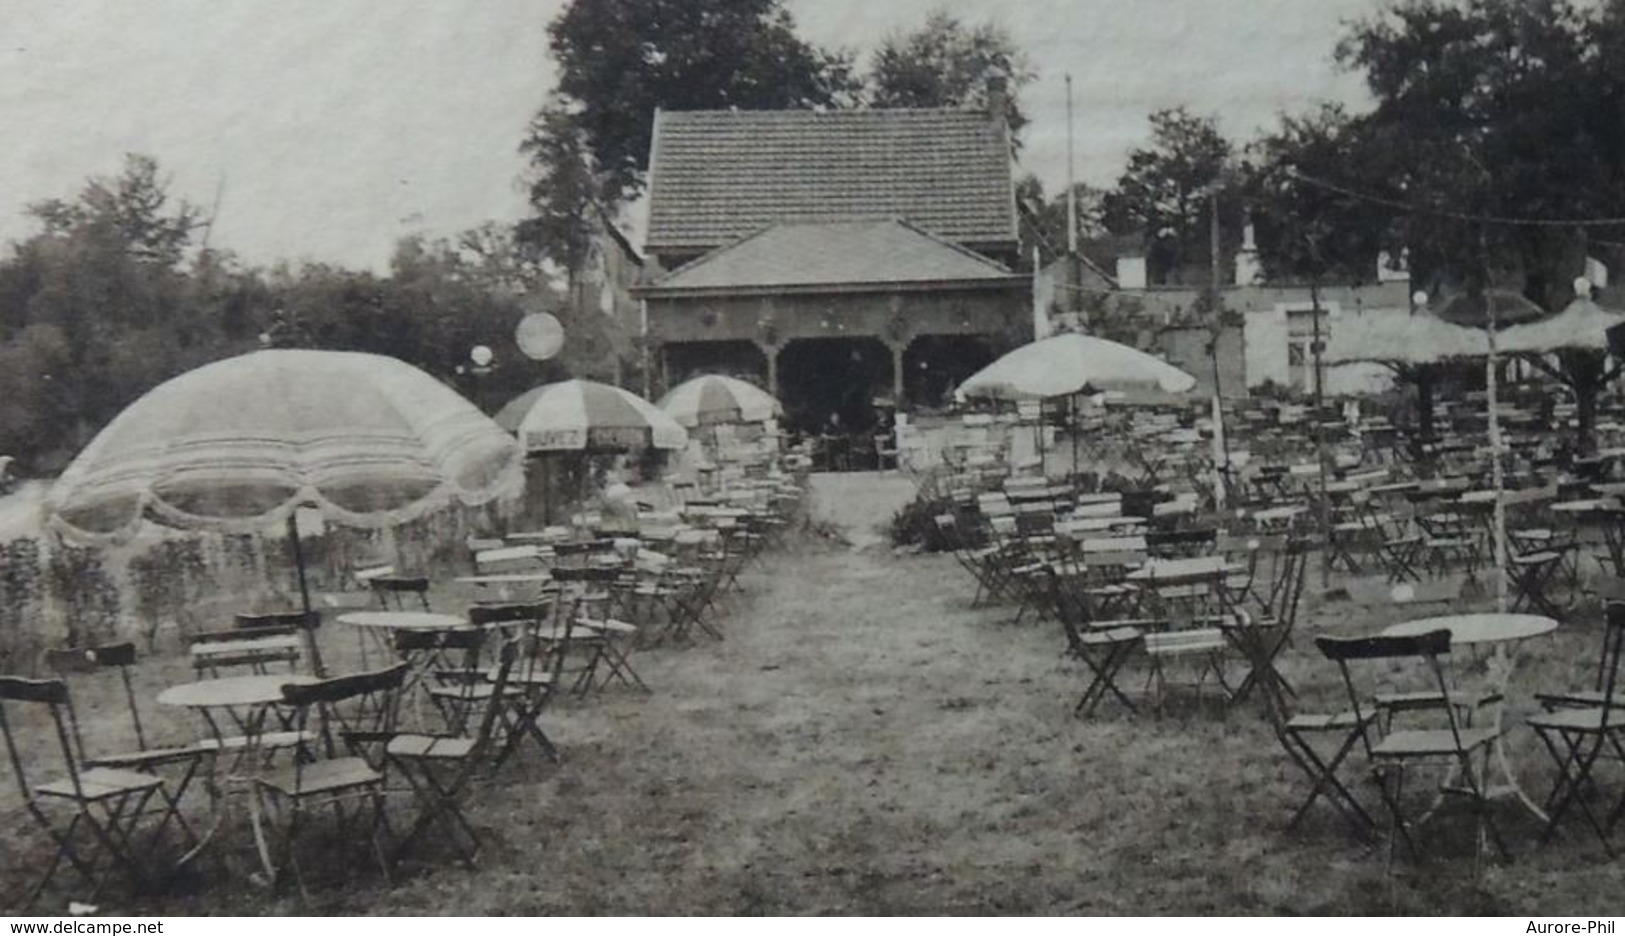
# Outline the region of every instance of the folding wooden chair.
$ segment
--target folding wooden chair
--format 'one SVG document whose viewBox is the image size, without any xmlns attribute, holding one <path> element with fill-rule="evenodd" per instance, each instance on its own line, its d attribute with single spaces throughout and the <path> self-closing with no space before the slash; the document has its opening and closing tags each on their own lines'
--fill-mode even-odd
<svg viewBox="0 0 1625 936">
<path fill-rule="evenodd" d="M 402 695 L 408 695 L 419 688 L 430 700 L 451 732 L 460 733 L 466 726 L 470 713 L 485 701 L 481 689 L 485 685 L 480 665 L 480 654 L 488 635 L 484 627 L 475 626 L 398 632 L 394 634 L 397 653 L 411 664 Z M 471 621 L 484 611 L 483 605 L 470 608 Z"/>
<path fill-rule="evenodd" d="M 533 740 L 547 758 L 557 763 L 561 755 L 540 724 L 540 717 L 565 684 L 567 673 L 574 675 L 576 687 L 590 683 L 602 653 L 601 636 L 578 626 L 583 605 L 567 591 L 546 615 L 539 609 L 529 619 L 524 638 L 519 647 L 520 661 L 513 671 L 513 682 L 503 696 L 498 725 L 502 737 L 501 746 L 492 759 L 493 770 L 499 768 L 515 754 L 526 739 Z M 578 580 L 572 577 L 596 571 L 589 569 L 555 569 L 555 575 L 564 574 L 560 581 L 566 583 Z"/>
<path fill-rule="evenodd" d="M 1358 836 L 1365 838 L 1376 828 L 1376 822 L 1340 777 L 1340 771 L 1346 759 L 1357 750 L 1370 747 L 1369 735 L 1378 718 L 1375 712 L 1347 710 L 1331 713 L 1293 712 L 1279 696 L 1266 696 L 1266 709 L 1276 738 L 1291 759 L 1313 782 L 1309 794 L 1294 811 L 1287 825 L 1287 829 L 1296 829 L 1317 800 L 1323 799 L 1334 807 Z"/>
<path fill-rule="evenodd" d="M 1170 683 L 1166 672 L 1178 661 L 1194 660 L 1195 675 L 1189 685 L 1200 699 L 1208 676 L 1212 675 L 1226 699 L 1232 697 L 1233 692 L 1226 679 L 1224 657 L 1230 645 L 1223 631 L 1216 626 L 1147 632 L 1141 640 L 1150 665 L 1146 685 L 1147 691 L 1153 698 L 1155 712 L 1160 719 Z"/>
<path fill-rule="evenodd" d="M 1391 672 L 1396 662 L 1409 661 L 1420 666 L 1431 691 L 1444 701 L 1434 710 L 1442 715 L 1443 726 L 1388 730 L 1367 750 L 1392 820 L 1388 860 L 1390 868 L 1398 841 L 1402 839 L 1413 856 L 1420 856 L 1412 821 L 1406 814 L 1403 795 L 1406 772 L 1414 768 L 1442 768 L 1450 771 L 1450 779 L 1440 785 L 1441 794 L 1467 797 L 1477 820 L 1478 846 L 1475 850 L 1475 869 L 1487 835 L 1505 858 L 1511 856 L 1494 822 L 1487 786 L 1490 759 L 1498 733 L 1494 728 L 1472 728 L 1466 724 L 1440 658 L 1450 655 L 1450 631 L 1440 630 L 1416 636 L 1381 636 L 1350 638 L 1318 636 L 1315 643 L 1324 656 L 1338 665 L 1356 718 L 1363 723 L 1371 704 L 1351 671 L 1350 662 L 1380 662 Z"/>
<path fill-rule="evenodd" d="M 571 689 L 576 695 L 583 695 L 593 687 L 602 666 L 605 670 L 606 679 L 618 671 L 623 682 L 632 683 L 628 676 L 630 667 L 622 648 L 612 646 L 609 623 L 606 618 L 592 616 L 591 611 L 600 606 L 594 598 L 620 577 L 619 569 L 586 567 L 582 568 L 555 568 L 552 573 L 561 590 L 559 609 L 571 615 L 568 638 L 562 638 L 562 651 L 583 660 Z"/>
<path fill-rule="evenodd" d="M 463 863 L 471 868 L 482 842 L 480 836 L 463 812 L 461 802 L 482 764 L 489 760 L 490 750 L 510 700 L 510 680 L 527 639 L 523 634 L 503 640 L 496 667 L 488 674 L 490 690 L 484 694 L 487 702 L 477 728 L 472 734 L 437 735 L 402 733 L 389 738 L 384 754 L 396 773 L 405 779 L 420 807 L 417 815 L 394 849 L 393 860 L 398 862 L 437 827 L 442 834 L 436 838 L 453 846 Z M 516 620 L 539 609 L 530 608 L 503 620 Z"/>
<path fill-rule="evenodd" d="M 254 790 L 267 817 L 281 816 L 279 856 L 275 863 L 278 886 L 286 882 L 280 871 L 291 870 L 303 896 L 309 899 L 297 845 L 301 835 L 320 812 L 329 811 L 337 828 L 328 841 L 328 848 L 365 837 L 387 882 L 391 868 L 381 835 L 387 828 L 382 767 L 368 758 L 367 746 L 390 738 L 395 732 L 396 704 L 410 665 L 402 662 L 384 670 L 282 686 L 283 701 L 293 710 L 297 729 L 316 736 L 308 757 L 297 758 L 286 768 L 254 776 Z"/>
<path fill-rule="evenodd" d="M 73 675 L 90 675 L 113 670 L 118 672 L 136 747 L 110 753 L 100 752 L 93 756 L 87 754 L 76 720 L 70 721 L 76 754 L 81 768 L 112 768 L 154 773 L 163 768 L 174 768 L 179 771 L 171 797 L 178 805 L 204 762 L 213 752 L 195 744 L 177 747 L 150 747 L 129 671 L 136 662 L 135 644 L 127 642 L 120 644 L 68 649 L 47 650 L 46 663 L 65 683 Z M 189 838 L 195 839 L 195 835 L 182 814 L 177 812 L 174 818 Z"/>
<path fill-rule="evenodd" d="M 1137 621 L 1097 621 L 1089 611 L 1082 568 L 1046 567 L 1045 576 L 1050 590 L 1053 616 L 1060 621 L 1067 643 L 1067 653 L 1085 664 L 1091 680 L 1072 711 L 1075 717 L 1092 715 L 1102 700 L 1110 694 L 1132 713 L 1137 707 L 1118 685 L 1118 675 L 1142 642 L 1143 632 Z"/>
<path fill-rule="evenodd" d="M 1219 624 L 1247 662 L 1249 670 L 1233 691 L 1232 701 L 1243 701 L 1255 687 L 1261 687 L 1273 705 L 1284 707 L 1284 696 L 1295 696 L 1295 691 L 1280 673 L 1275 662 L 1291 640 L 1306 579 L 1308 541 L 1302 537 L 1274 537 L 1257 539 L 1254 551 L 1255 561 L 1267 569 L 1262 586 L 1253 588 L 1247 614 L 1224 616 Z M 1231 608 L 1242 608 L 1241 604 L 1231 603 Z"/>
<path fill-rule="evenodd" d="M 559 750 L 541 727 L 540 716 L 561 688 L 562 646 L 551 639 L 559 614 L 566 610 L 567 602 L 549 600 L 470 608 L 470 619 L 481 629 L 504 628 L 507 634 L 504 644 L 505 652 L 518 652 L 518 661 L 500 682 L 496 677 L 498 668 L 489 668 L 480 674 L 483 678 L 472 684 L 468 697 L 474 701 L 500 698 L 502 718 L 496 727 L 503 737 L 505 761 L 510 740 L 516 745 L 525 735 L 533 738 L 546 756 L 556 763 L 560 758 Z M 468 723 L 466 719 L 455 734 L 464 735 Z"/>
<path fill-rule="evenodd" d="M 0 729 L 25 809 L 56 846 L 51 857 L 21 906 L 31 909 L 64 861 L 78 872 L 90 889 L 89 900 L 97 899 L 114 873 L 123 873 L 135 886 L 142 883 L 156 847 L 169 823 L 178 817 L 178 801 L 168 791 L 163 779 L 152 774 L 111 766 L 86 766 L 77 755 L 79 727 L 66 682 L 59 680 L 34 680 L 0 676 Z M 66 777 L 41 784 L 31 783 L 11 715 L 12 705 L 41 707 L 47 709 Z M 143 841 L 138 841 L 138 825 L 156 812 L 158 819 Z M 182 826 L 188 849 L 196 842 L 189 829 Z"/>
<path fill-rule="evenodd" d="M 1547 800 L 1548 822 L 1541 841 L 1548 842 L 1575 804 L 1611 858 L 1615 853 L 1609 837 L 1621 815 L 1625 813 L 1625 794 L 1620 797 L 1606 818 L 1600 821 L 1586 795 L 1593 785 L 1592 770 L 1605 752 L 1625 761 L 1625 717 L 1616 708 L 1622 701 L 1616 696 L 1621 655 L 1625 650 L 1625 602 L 1611 601 L 1606 606 L 1606 618 L 1600 668 L 1601 681 L 1598 690 L 1581 693 L 1543 694 L 1537 697 L 1550 704 L 1556 700 L 1555 710 L 1531 716 L 1528 720 L 1556 763 L 1559 773 Z"/>
</svg>

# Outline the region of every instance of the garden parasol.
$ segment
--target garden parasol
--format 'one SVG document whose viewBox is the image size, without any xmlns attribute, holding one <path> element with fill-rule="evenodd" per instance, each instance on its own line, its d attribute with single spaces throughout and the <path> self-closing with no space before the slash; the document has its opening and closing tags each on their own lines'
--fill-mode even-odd
<svg viewBox="0 0 1625 936">
<path fill-rule="evenodd" d="M 1333 340 L 1328 344 L 1324 360 L 1329 365 L 1369 362 L 1387 365 L 1402 379 L 1415 383 L 1418 393 L 1418 429 L 1424 437 L 1433 435 L 1432 387 L 1439 365 L 1449 361 L 1482 358 L 1489 353 L 1487 334 L 1481 329 L 1445 320 L 1425 311 L 1406 313 L 1396 310 L 1388 313 L 1369 313 L 1347 317 L 1333 326 Z M 1426 302 L 1425 294 L 1419 294 L 1420 305 Z"/>
<path fill-rule="evenodd" d="M 968 378 L 954 393 L 957 399 L 979 398 L 1008 401 L 1039 400 L 1105 392 L 1169 394 L 1182 394 L 1194 388 L 1197 378 L 1157 358 L 1126 345 L 1093 336 L 1067 333 L 1035 341 L 1009 352 Z M 1076 435 L 1074 431 L 1073 471 L 1077 468 Z"/>
<path fill-rule="evenodd" d="M 506 404 L 495 417 L 498 424 L 516 434 L 527 453 L 543 456 L 556 453 L 625 452 L 653 449 L 674 450 L 685 448 L 688 438 L 686 430 L 655 405 L 626 390 L 590 380 L 574 379 L 535 387 Z M 537 462 L 547 474 L 541 486 L 544 516 L 550 512 L 548 497 L 551 467 L 545 459 Z"/>
<path fill-rule="evenodd" d="M 702 375 L 679 384 L 660 399 L 658 406 L 682 426 L 689 428 L 710 425 L 745 422 L 764 422 L 781 414 L 781 406 L 774 397 L 744 380 L 720 375 Z"/>
<path fill-rule="evenodd" d="M 958 389 L 955 396 L 1012 401 L 1044 399 L 1082 393 L 1155 391 L 1177 394 L 1193 389 L 1197 378 L 1157 358 L 1133 348 L 1098 337 L 1076 334 L 1062 334 L 1032 342 L 1008 353 L 970 377 Z"/>
<path fill-rule="evenodd" d="M 393 358 L 363 353 L 271 348 L 215 362 L 166 381 L 131 404 L 90 442 L 55 483 L 45 501 L 50 525 L 69 539 L 112 544 L 134 537 L 146 520 L 177 529 L 252 534 L 286 523 L 305 613 L 311 610 L 295 516 L 301 507 L 319 510 L 324 520 L 346 526 L 380 529 L 408 522 L 453 504 L 473 506 L 518 493 L 523 483 L 521 454 L 512 437 L 455 392 L 422 371 Z"/>
<path fill-rule="evenodd" d="M 1505 353 L 1518 355 L 1543 372 L 1569 386 L 1574 393 L 1578 410 L 1579 443 L 1582 450 L 1589 450 L 1592 446 L 1597 396 L 1602 388 L 1619 375 L 1622 365 L 1608 366 L 1608 329 L 1625 323 L 1625 313 L 1602 307 L 1589 298 L 1592 286 L 1582 278 L 1576 285 L 1577 298 L 1555 315 L 1543 320 L 1507 327 L 1498 337 L 1499 346 Z M 1549 355 L 1555 358 L 1555 366 L 1547 360 Z"/>
<path fill-rule="evenodd" d="M 509 402 L 495 416 L 500 427 L 515 433 L 528 452 L 660 449 L 680 449 L 687 444 L 687 431 L 663 411 L 634 393 L 609 385 L 580 378 L 536 387 Z"/>
</svg>

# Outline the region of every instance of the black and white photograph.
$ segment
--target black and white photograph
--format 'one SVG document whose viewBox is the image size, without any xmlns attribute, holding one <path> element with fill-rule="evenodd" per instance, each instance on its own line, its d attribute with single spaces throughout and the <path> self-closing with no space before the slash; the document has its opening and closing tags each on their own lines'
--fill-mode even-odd
<svg viewBox="0 0 1625 936">
<path fill-rule="evenodd" d="M 399 0 L 0 0 L 0 879 L 0 914 L 70 932 L 185 933 L 187 917 L 1502 917 L 1521 932 L 1613 932 L 1625 840 L 1625 0 Z"/>
</svg>

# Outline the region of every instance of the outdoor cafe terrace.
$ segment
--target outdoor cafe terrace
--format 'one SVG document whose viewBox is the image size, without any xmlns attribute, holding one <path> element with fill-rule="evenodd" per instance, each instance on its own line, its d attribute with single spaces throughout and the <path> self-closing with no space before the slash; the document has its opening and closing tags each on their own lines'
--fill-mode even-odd
<svg viewBox="0 0 1625 936">
<path fill-rule="evenodd" d="M 149 643 L 87 632 L 22 661 L 0 683 L 9 756 L 24 773 L 0 802 L 0 892 L 11 906 L 61 909 L 71 901 L 127 912 L 909 913 L 958 912 L 1560 913 L 1579 904 L 1610 912 L 1616 820 L 1625 797 L 1613 696 L 1624 634 L 1625 424 L 1604 405 L 1594 451 L 1573 455 L 1566 407 L 1546 418 L 1511 391 L 1495 405 L 1473 395 L 1439 403 L 1431 438 L 1353 409 L 1240 404 L 1220 412 L 1201 400 L 1146 406 L 1006 403 L 900 433 L 893 468 L 809 475 L 815 450 L 778 451 L 772 434 L 646 484 L 611 485 L 563 524 L 516 527 L 455 543 L 455 561 L 354 563 L 338 588 L 312 587 L 309 610 L 242 605 L 205 628 L 158 630 Z M 67 473 L 52 503 L 68 521 L 117 546 L 128 490 L 93 466 Z M 213 502 L 196 492 L 140 511 L 181 524 Z M 554 411 L 591 421 L 601 391 L 572 385 Z M 335 488 L 327 523 L 360 522 L 363 505 Z M 506 484 L 506 468 L 456 465 L 461 477 Z M 275 549 L 299 546 L 301 514 L 267 512 L 291 531 Z M 1146 379 L 1177 399 L 1182 380 L 1154 369 Z M 556 423 L 532 436 L 561 446 L 577 436 Z"/>
</svg>

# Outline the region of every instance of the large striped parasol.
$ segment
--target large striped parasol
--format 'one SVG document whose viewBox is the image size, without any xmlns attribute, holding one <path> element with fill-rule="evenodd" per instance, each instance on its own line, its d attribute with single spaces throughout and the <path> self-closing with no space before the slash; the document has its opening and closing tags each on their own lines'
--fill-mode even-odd
<svg viewBox="0 0 1625 936">
<path fill-rule="evenodd" d="M 474 506 L 523 491 L 523 456 L 514 439 L 465 399 L 424 372 L 394 358 L 353 352 L 271 349 L 215 362 L 164 382 L 134 402 L 101 431 L 63 473 L 46 497 L 49 524 L 70 539 L 113 542 L 135 535 L 148 520 L 179 529 L 258 533 L 279 522 L 285 524 L 305 615 L 312 611 L 295 515 L 300 509 L 318 509 L 325 521 L 374 529 L 404 523 L 453 504 Z M 316 669 L 323 669 L 313 633 L 306 629 Z"/>
<path fill-rule="evenodd" d="M 349 352 L 274 348 L 215 362 L 166 381 L 134 402 L 100 432 L 57 480 L 46 501 L 51 525 L 74 539 L 117 540 L 133 534 L 145 519 L 175 528 L 252 533 L 291 516 L 298 507 L 318 507 L 324 519 L 348 526 L 376 528 L 398 525 L 450 504 L 478 505 L 522 490 L 522 454 L 512 438 L 469 402 L 424 372 L 391 357 Z"/>
<path fill-rule="evenodd" d="M 530 452 L 608 450 L 681 449 L 687 444 L 687 432 L 676 421 L 643 398 L 611 385 L 576 378 L 535 388 L 509 402 L 496 416 L 496 423 L 518 435 L 524 448 Z"/>
<path fill-rule="evenodd" d="M 660 399 L 658 406 L 680 424 L 688 428 L 717 424 L 762 422 L 777 417 L 783 411 L 775 397 L 743 380 L 720 375 L 701 375 L 678 385 Z"/>
</svg>

